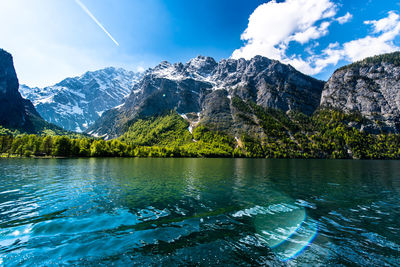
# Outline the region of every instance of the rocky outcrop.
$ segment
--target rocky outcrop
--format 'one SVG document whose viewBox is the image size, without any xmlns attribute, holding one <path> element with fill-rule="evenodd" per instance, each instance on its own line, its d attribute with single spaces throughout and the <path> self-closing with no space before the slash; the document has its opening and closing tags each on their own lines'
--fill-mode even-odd
<svg viewBox="0 0 400 267">
<path fill-rule="evenodd" d="M 358 126 L 363 130 L 371 133 L 388 132 L 394 132 L 398 133 L 400 130 L 400 52 L 398 52 L 365 59 L 365 60 L 344 67 L 336 71 L 325 85 L 321 99 L 321 108 L 332 108 L 348 112 L 354 112 L 359 113 L 368 119 Z"/>
<path fill-rule="evenodd" d="M 118 69 L 110 67 L 105 69 L 86 73 L 79 77 L 65 79 L 56 85 L 43 88 L 31 88 L 21 84 L 20 91 L 24 97 L 31 100 L 39 113 L 44 119 L 65 129 L 80 132 L 84 131 L 90 126 L 106 111 L 121 104 L 130 93 L 133 85 L 140 79 L 141 74 L 128 71 L 120 68 Z"/>
<path fill-rule="evenodd" d="M 136 118 L 158 115 L 171 110 L 175 110 L 186 118 L 195 118 L 191 123 L 199 123 L 206 124 L 215 129 L 232 132 L 236 134 L 248 128 L 247 122 L 237 116 L 237 111 L 232 104 L 232 97 L 239 97 L 246 101 L 251 101 L 265 108 L 275 108 L 285 111 L 296 110 L 306 114 L 312 114 L 318 107 L 324 83 L 299 72 L 292 67 L 264 57 L 258 56 L 248 61 L 243 59 L 235 60 L 231 59 L 223 60 L 218 63 L 212 58 L 200 56 L 184 64 L 180 63 L 174 64 L 163 62 L 155 68 L 148 70 L 140 81 L 133 88 L 132 92 L 123 105 L 107 112 L 87 131 L 90 133 L 99 136 L 115 137 L 123 133 Z M 251 131 L 258 131 L 254 126 Z"/>
<path fill-rule="evenodd" d="M 28 132 L 35 132 L 38 126 L 37 124 L 41 124 L 45 123 L 29 100 L 23 99 L 18 90 L 19 86 L 17 76 L 15 71 L 11 54 L 1 49 L 0 50 L 0 125 L 6 128 L 16 129 Z"/>
</svg>

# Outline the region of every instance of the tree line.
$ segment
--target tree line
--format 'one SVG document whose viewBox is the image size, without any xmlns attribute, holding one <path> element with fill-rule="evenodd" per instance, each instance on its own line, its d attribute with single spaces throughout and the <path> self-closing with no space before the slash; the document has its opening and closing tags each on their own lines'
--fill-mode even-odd
<svg viewBox="0 0 400 267">
<path fill-rule="evenodd" d="M 9 135 L 0 136 L 0 152 L 3 157 L 231 157 L 233 149 L 229 147 L 227 151 L 218 147 L 218 145 L 201 141 L 197 143 L 189 144 L 180 146 L 176 145 L 170 146 L 163 145 L 141 146 L 121 141 L 117 139 L 108 141 L 100 139 L 86 138 L 71 138 L 67 136 L 53 136 L 21 135 L 15 136 Z"/>
<path fill-rule="evenodd" d="M 188 129 L 188 123 L 179 114 L 172 112 L 163 116 L 139 120 L 132 125 L 126 133 L 117 139 L 107 141 L 80 135 L 62 136 L 21 134 L 6 130 L 0 131 L 0 152 L 3 157 L 238 157 L 261 158 L 317 158 L 346 159 L 350 158 L 361 159 L 400 159 L 400 135 L 388 133 L 374 134 L 363 132 L 354 127 L 348 126 L 350 121 L 354 124 L 366 123 L 360 114 L 346 114 L 342 112 L 333 110 L 320 110 L 310 117 L 297 112 L 286 113 L 278 110 L 265 109 L 252 103 L 248 103 L 240 100 L 235 100 L 235 105 L 240 115 L 246 116 L 246 120 L 256 117 L 265 134 L 262 139 L 243 133 L 236 141 L 233 136 L 226 133 L 212 130 L 203 125 L 197 127 L 190 133 Z"/>
</svg>

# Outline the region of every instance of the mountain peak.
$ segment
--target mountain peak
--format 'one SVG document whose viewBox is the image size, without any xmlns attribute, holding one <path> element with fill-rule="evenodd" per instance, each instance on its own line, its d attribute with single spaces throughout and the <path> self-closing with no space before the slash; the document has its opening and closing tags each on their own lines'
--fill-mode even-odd
<svg viewBox="0 0 400 267">
<path fill-rule="evenodd" d="M 160 64 L 155 67 L 155 69 L 163 69 L 171 67 L 172 65 L 170 62 L 166 61 L 162 61 Z"/>
<path fill-rule="evenodd" d="M 212 57 L 200 55 L 196 56 L 196 57 L 191 59 L 188 63 L 193 62 L 212 62 L 216 63 L 215 59 Z"/>
<path fill-rule="evenodd" d="M 94 71 L 89 71 L 79 76 L 71 78 L 67 78 L 53 86 L 49 86 L 44 88 L 31 88 L 24 86 L 20 87 L 22 94 L 33 102 L 39 112 L 45 119 L 66 129 L 80 132 L 84 130 L 92 124 L 97 119 L 101 116 L 103 112 L 121 104 L 125 97 L 129 95 L 134 85 L 142 77 L 142 73 L 135 73 L 122 68 L 109 67 Z"/>
<path fill-rule="evenodd" d="M 212 57 L 207 57 L 199 55 L 195 58 L 191 59 L 186 65 L 188 71 L 191 72 L 197 72 L 197 74 L 204 76 L 208 76 L 212 74 L 218 64 Z"/>
<path fill-rule="evenodd" d="M 337 70 L 331 77 L 326 84 L 321 99 L 321 106 L 359 114 L 371 121 L 362 123 L 362 129 L 368 132 L 378 133 L 382 131 L 385 132 L 400 132 L 400 52 L 396 52 L 367 58 L 363 60 L 343 67 Z"/>
<path fill-rule="evenodd" d="M 0 93 L 7 94 L 5 93 L 9 93 L 16 94 L 18 91 L 18 81 L 16 73 L 14 68 L 12 55 L 6 51 L 2 49 L 0 49 L 0 80 L 4 81 L 0 84 Z"/>
<path fill-rule="evenodd" d="M 93 134 L 102 135 L 107 134 L 108 137 L 116 137 L 126 128 L 124 123 L 142 117 L 159 115 L 171 110 L 175 110 L 180 114 L 190 114 L 195 113 L 201 122 L 212 127 L 216 127 L 220 130 L 230 130 L 239 132 L 241 123 L 240 119 L 232 101 L 238 97 L 246 101 L 250 101 L 266 108 L 276 108 L 284 111 L 297 110 L 307 114 L 313 113 L 318 106 L 324 83 L 301 73 L 285 65 L 273 60 L 259 56 L 247 61 L 243 59 L 229 59 L 216 62 L 212 57 L 198 56 L 185 64 L 179 63 L 172 64 L 164 61 L 154 68 L 147 71 L 141 81 L 135 85 L 133 92 L 126 100 L 123 106 L 105 113 L 88 131 Z"/>
</svg>

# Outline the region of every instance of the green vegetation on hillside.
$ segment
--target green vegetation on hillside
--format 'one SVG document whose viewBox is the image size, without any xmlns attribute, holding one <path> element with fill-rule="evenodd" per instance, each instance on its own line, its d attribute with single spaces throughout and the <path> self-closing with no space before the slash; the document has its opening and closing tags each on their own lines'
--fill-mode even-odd
<svg viewBox="0 0 400 267">
<path fill-rule="evenodd" d="M 194 129 L 193 134 L 188 131 L 189 123 L 183 119 L 180 115 L 175 112 L 169 114 L 164 116 L 151 118 L 144 120 L 139 120 L 133 124 L 125 134 L 118 139 L 134 148 L 135 153 L 131 156 L 153 156 L 162 157 L 166 156 L 171 157 L 231 157 L 233 153 L 235 145 L 234 138 L 222 133 L 208 130 L 205 126 L 200 126 Z"/>
<path fill-rule="evenodd" d="M 142 119 L 133 124 L 125 134 L 120 137 L 121 141 L 129 143 L 135 146 L 150 146 L 154 144 L 165 146 L 179 146 L 192 141 L 192 137 L 188 129 L 189 124 L 176 113 L 173 112 L 167 115 L 155 118 L 144 120 Z"/>
<path fill-rule="evenodd" d="M 22 134 L 27 134 L 46 135 L 55 136 L 59 135 L 59 136 L 63 135 L 71 137 L 80 137 L 84 136 L 81 134 L 65 130 L 53 124 L 49 123 L 45 121 L 41 118 L 36 116 L 29 116 L 29 123 L 22 128 L 15 129 L 11 129 L 5 128 L 0 125 L 0 135 L 14 135 L 14 136 Z"/>
<path fill-rule="evenodd" d="M 41 157 L 249 157 L 272 158 L 326 158 L 388 159 L 400 159 L 400 135 L 394 134 L 383 134 L 373 135 L 348 126 L 350 122 L 357 125 L 365 120 L 360 114 L 347 114 L 333 110 L 319 110 L 311 117 L 298 112 L 285 113 L 281 111 L 272 109 L 265 109 L 251 102 L 245 102 L 238 98 L 233 98 L 233 104 L 246 119 L 251 125 L 258 124 L 264 132 L 263 138 L 257 138 L 249 133 L 244 133 L 236 138 L 226 133 L 214 131 L 202 125 L 195 128 L 192 133 L 188 129 L 189 123 L 178 114 L 173 112 L 163 116 L 137 120 L 122 137 L 109 141 L 77 135 L 63 136 L 54 135 L 51 131 L 41 136 L 35 135 L 20 134 L 0 127 L 0 152 L 3 157 L 11 156 L 24 157 L 36 156 Z"/>
<path fill-rule="evenodd" d="M 367 65 L 372 64 L 378 64 L 383 62 L 390 63 L 396 66 L 400 66 L 400 52 L 393 52 L 395 53 L 390 53 L 369 57 L 360 61 L 356 62 L 353 63 L 342 67 L 337 70 L 338 71 L 351 68 L 356 68 Z"/>
<path fill-rule="evenodd" d="M 9 135 L 17 135 L 21 133 L 17 130 L 12 130 L 5 128 L 0 125 L 0 136 Z"/>
<path fill-rule="evenodd" d="M 375 135 L 363 132 L 355 128 L 347 126 L 351 123 L 359 124 L 365 120 L 360 114 L 346 114 L 342 112 L 334 110 L 319 110 L 312 116 L 307 116 L 298 112 L 290 112 L 287 114 L 281 111 L 272 109 L 265 109 L 252 103 L 245 103 L 250 110 L 250 114 L 254 114 L 257 119 L 259 124 L 263 129 L 266 134 L 266 138 L 259 140 L 246 135 L 241 138 L 244 148 L 243 154 L 250 157 L 285 158 L 333 158 L 382 159 L 400 159 L 400 135 L 390 134 L 383 134 Z"/>
</svg>

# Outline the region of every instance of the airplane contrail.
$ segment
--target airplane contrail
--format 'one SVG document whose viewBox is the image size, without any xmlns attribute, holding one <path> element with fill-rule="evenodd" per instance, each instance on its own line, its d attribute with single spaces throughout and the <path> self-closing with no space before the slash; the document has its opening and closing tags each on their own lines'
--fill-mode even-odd
<svg viewBox="0 0 400 267">
<path fill-rule="evenodd" d="M 108 36 L 118 47 L 119 45 L 119 44 L 112 36 L 104 27 L 96 18 L 83 3 L 79 0 L 75 0 L 75 1 L 87 14 L 95 22 Z"/>
</svg>

